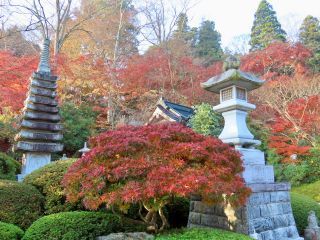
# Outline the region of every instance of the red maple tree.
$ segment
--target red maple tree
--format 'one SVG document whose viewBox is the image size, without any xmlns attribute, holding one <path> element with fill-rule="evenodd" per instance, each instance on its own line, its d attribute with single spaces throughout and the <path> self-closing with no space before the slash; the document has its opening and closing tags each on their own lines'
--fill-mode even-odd
<svg viewBox="0 0 320 240">
<path fill-rule="evenodd" d="M 233 148 L 216 138 L 199 135 L 188 128 L 176 123 L 152 125 L 138 127 L 126 126 L 113 131 L 108 131 L 91 140 L 92 150 L 70 167 L 63 180 L 68 201 L 74 202 L 81 199 L 87 209 L 96 209 L 105 203 L 108 207 L 117 205 L 120 209 L 127 207 L 133 203 L 138 203 L 147 215 L 141 215 L 142 220 L 160 230 L 169 225 L 162 209 L 176 196 L 188 197 L 192 194 L 199 194 L 205 200 L 217 203 L 224 202 L 229 202 L 234 205 L 243 204 L 250 192 L 240 175 L 243 170 L 239 154 Z M 157 216 L 161 219 L 162 223 L 161 227 L 157 227 Z"/>
<path fill-rule="evenodd" d="M 301 44 L 293 44 L 287 43 L 277 42 L 270 45 L 266 48 L 262 50 L 253 52 L 246 55 L 241 59 L 241 68 L 243 71 L 250 72 L 257 74 L 266 80 L 273 79 L 283 75 L 290 76 L 297 74 L 304 74 L 308 72 L 308 70 L 306 62 L 308 58 L 312 56 L 312 52 Z"/>
<path fill-rule="evenodd" d="M 37 66 L 38 60 L 36 56 L 16 56 L 9 52 L 4 51 L 0 51 L 0 113 L 2 112 L 4 107 L 10 107 L 12 111 L 16 112 L 20 110 L 23 106 L 23 101 L 25 100 L 28 87 L 29 83 L 29 78 Z"/>
</svg>

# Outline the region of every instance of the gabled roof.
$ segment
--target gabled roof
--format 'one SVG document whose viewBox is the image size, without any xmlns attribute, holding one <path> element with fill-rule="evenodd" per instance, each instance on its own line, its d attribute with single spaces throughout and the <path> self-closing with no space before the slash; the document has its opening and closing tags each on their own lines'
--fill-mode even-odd
<svg viewBox="0 0 320 240">
<path fill-rule="evenodd" d="M 229 69 L 228 71 L 224 72 L 221 74 L 213 77 L 203 83 L 201 83 L 201 85 L 204 89 L 215 93 L 219 93 L 220 90 L 229 86 L 234 85 L 245 88 L 249 91 L 257 88 L 261 86 L 264 82 L 265 81 L 260 79 L 255 76 L 255 75 L 241 71 L 237 69 Z"/>
<path fill-rule="evenodd" d="M 177 122 L 186 123 L 191 117 L 194 113 L 194 111 L 192 108 L 182 105 L 171 102 L 161 97 L 158 102 L 156 106 L 157 107 L 155 111 L 147 123 L 151 123 L 158 119 L 160 120 L 160 115 L 161 117 L 161 121 L 173 121 Z"/>
</svg>

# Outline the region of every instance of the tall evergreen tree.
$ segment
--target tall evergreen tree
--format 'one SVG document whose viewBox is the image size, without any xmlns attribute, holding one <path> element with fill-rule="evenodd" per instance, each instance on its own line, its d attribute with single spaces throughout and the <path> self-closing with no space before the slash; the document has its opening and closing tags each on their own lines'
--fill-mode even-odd
<svg viewBox="0 0 320 240">
<path fill-rule="evenodd" d="M 311 69 L 315 72 L 320 72 L 320 20 L 315 17 L 308 15 L 304 20 L 300 28 L 299 37 L 300 42 L 313 51 L 313 55 L 309 60 L 309 65 Z"/>
<path fill-rule="evenodd" d="M 275 41 L 286 41 L 286 33 L 281 27 L 281 25 L 277 19 L 276 13 L 273 9 L 272 5 L 267 2 L 266 0 L 262 0 L 259 5 L 257 10 L 254 16 L 254 20 L 253 25 L 251 31 L 251 39 L 249 43 L 251 47 L 250 51 L 258 50 L 262 49 L 266 47 L 271 43 Z"/>
<path fill-rule="evenodd" d="M 223 52 L 221 46 L 221 36 L 219 32 L 215 30 L 215 23 L 212 21 L 208 21 L 208 20 L 202 22 L 200 27 L 198 31 L 198 39 L 195 45 L 195 53 L 196 57 L 202 58 L 204 61 L 204 65 L 209 65 L 213 62 L 221 59 L 223 54 Z"/>
<path fill-rule="evenodd" d="M 180 13 L 177 22 L 177 27 L 175 31 L 173 33 L 173 37 L 174 39 L 178 39 L 183 41 L 186 43 L 190 43 L 193 39 L 195 35 L 194 31 L 192 30 L 188 24 L 188 16 L 185 14 L 187 13 Z"/>
</svg>

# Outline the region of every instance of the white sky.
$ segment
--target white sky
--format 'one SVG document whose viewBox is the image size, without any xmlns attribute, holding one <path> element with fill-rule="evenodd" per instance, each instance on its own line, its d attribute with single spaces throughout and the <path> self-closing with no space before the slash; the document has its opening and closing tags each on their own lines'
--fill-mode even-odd
<svg viewBox="0 0 320 240">
<path fill-rule="evenodd" d="M 216 24 L 216 29 L 221 33 L 222 39 L 222 45 L 225 47 L 230 43 L 233 37 L 243 34 L 249 34 L 253 23 L 254 14 L 258 7 L 260 0 L 199 0 L 199 3 L 192 8 L 188 13 L 190 25 L 192 26 L 199 26 L 202 19 L 209 20 L 213 20 Z M 289 32 L 295 31 L 299 28 L 302 21 L 307 15 L 312 15 L 320 18 L 320 0 L 268 0 L 277 14 L 278 19 L 282 25 L 283 29 Z"/>
</svg>

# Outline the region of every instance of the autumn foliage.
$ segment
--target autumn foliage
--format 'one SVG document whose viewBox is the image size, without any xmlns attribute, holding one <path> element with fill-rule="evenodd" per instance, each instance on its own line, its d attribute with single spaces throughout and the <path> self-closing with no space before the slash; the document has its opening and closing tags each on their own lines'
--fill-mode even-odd
<svg viewBox="0 0 320 240">
<path fill-rule="evenodd" d="M 12 111 L 17 112 L 21 109 L 23 105 L 23 101 L 25 100 L 26 94 L 28 87 L 29 82 L 28 80 L 32 73 L 36 68 L 38 61 L 37 56 L 16 56 L 9 52 L 5 51 L 0 51 L 0 113 L 2 112 L 4 107 L 10 107 Z"/>
<path fill-rule="evenodd" d="M 296 74 L 304 74 L 308 72 L 307 63 L 307 59 L 312 56 L 312 52 L 300 43 L 294 44 L 279 42 L 271 44 L 266 48 L 262 50 L 253 52 L 246 55 L 241 59 L 241 69 L 244 71 L 253 73 L 257 74 L 266 80 L 273 79 L 277 77 L 285 75 L 288 76 L 292 76 Z"/>
<path fill-rule="evenodd" d="M 93 210 L 98 209 L 101 205 L 112 206 L 117 206 L 121 209 L 127 209 L 130 204 L 139 203 L 142 211 L 141 218 L 147 223 L 157 228 L 163 229 L 169 225 L 163 212 L 163 208 L 176 196 L 188 197 L 192 194 L 200 194 L 204 200 L 215 203 L 227 201 L 234 205 L 243 204 L 250 191 L 245 186 L 240 174 L 243 170 L 239 154 L 232 148 L 215 138 L 202 136 L 188 128 L 176 123 L 143 126 L 139 127 L 126 126 L 113 131 L 108 131 L 91 140 L 92 150 L 86 155 L 72 165 L 65 176 L 63 181 L 68 200 L 74 202 L 81 199 L 86 208 Z M 162 225 L 157 227 L 157 217 L 161 217 Z"/>
</svg>

